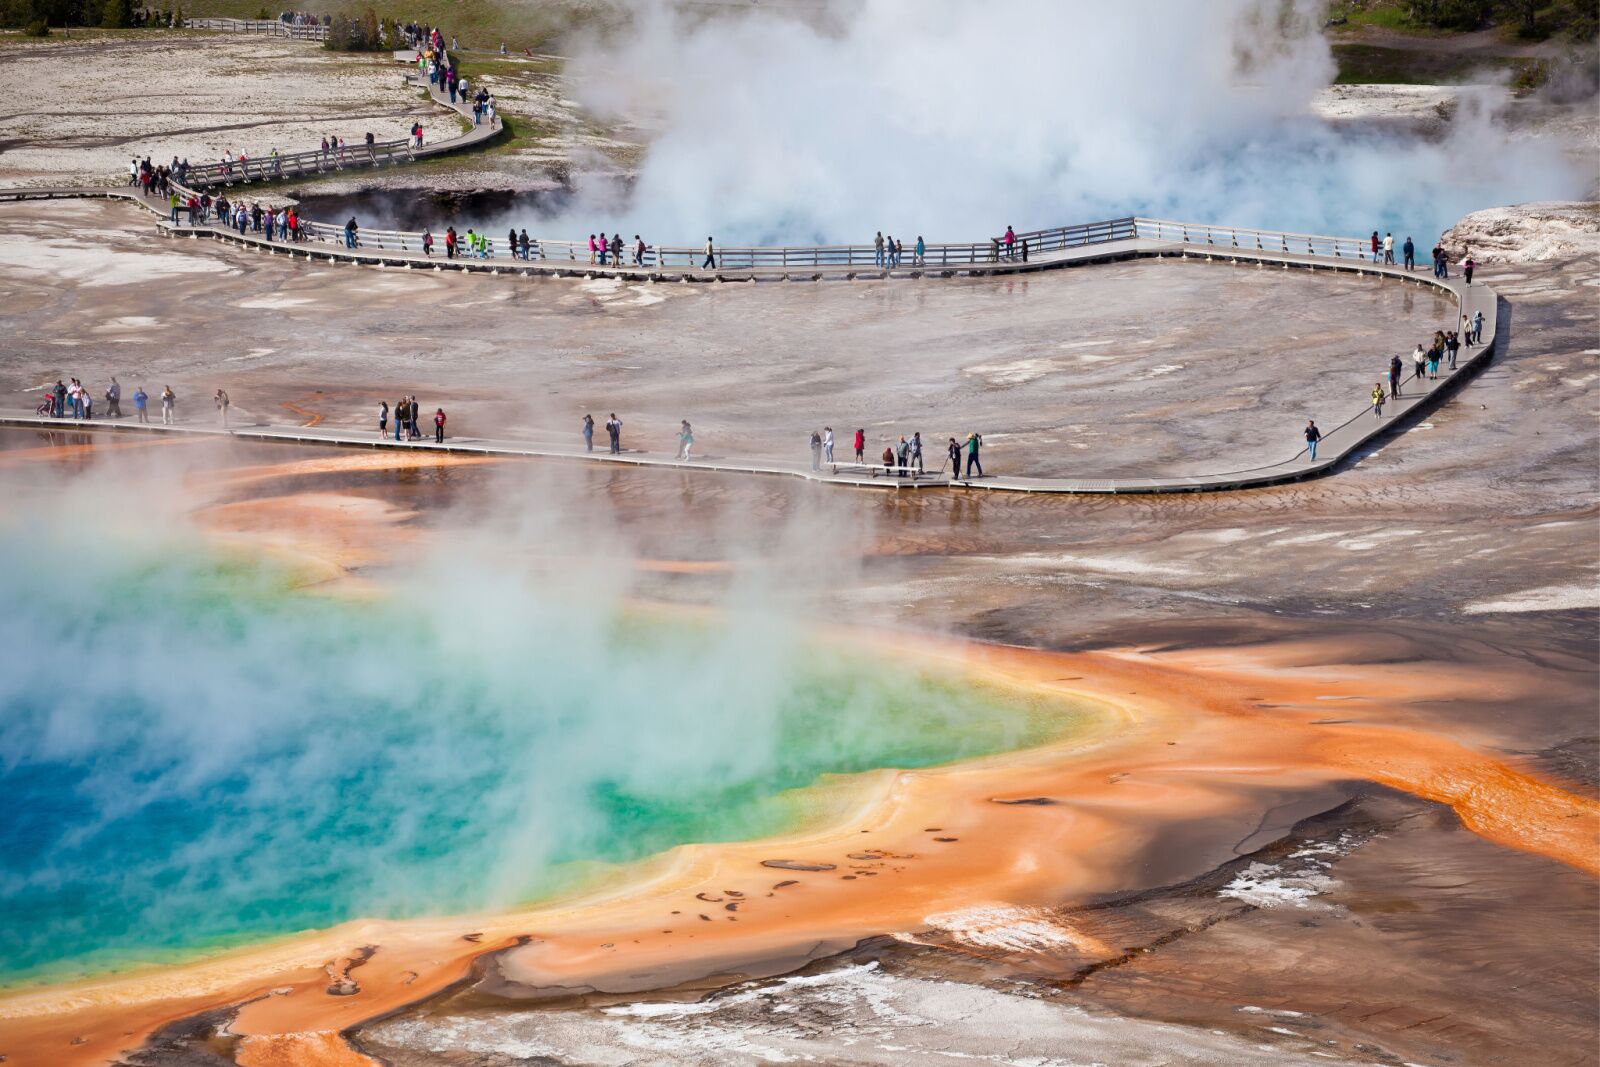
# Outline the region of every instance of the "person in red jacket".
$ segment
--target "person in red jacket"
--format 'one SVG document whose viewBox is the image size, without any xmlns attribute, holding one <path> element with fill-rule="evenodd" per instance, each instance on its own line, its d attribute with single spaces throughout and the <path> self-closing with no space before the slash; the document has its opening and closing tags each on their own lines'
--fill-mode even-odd
<svg viewBox="0 0 1600 1067">
<path fill-rule="evenodd" d="M 436 410 L 434 417 L 435 431 L 435 443 L 443 443 L 444 439 L 444 429 L 446 422 L 446 413 L 440 408 Z"/>
<path fill-rule="evenodd" d="M 854 436 L 854 452 L 855 460 L 858 464 L 864 461 L 864 444 L 865 442 L 864 429 L 858 429 Z"/>
</svg>

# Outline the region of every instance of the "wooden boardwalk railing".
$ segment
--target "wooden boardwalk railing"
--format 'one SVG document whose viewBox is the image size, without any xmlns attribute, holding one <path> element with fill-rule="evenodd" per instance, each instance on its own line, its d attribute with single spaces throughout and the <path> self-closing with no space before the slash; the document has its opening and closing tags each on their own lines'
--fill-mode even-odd
<svg viewBox="0 0 1600 1067">
<path fill-rule="evenodd" d="M 227 18 L 184 18 L 184 28 L 208 30 L 262 36 L 270 36 L 319 41 L 327 40 L 329 27 L 318 24 L 304 24 L 286 23 L 279 20 L 250 20 Z"/>
</svg>

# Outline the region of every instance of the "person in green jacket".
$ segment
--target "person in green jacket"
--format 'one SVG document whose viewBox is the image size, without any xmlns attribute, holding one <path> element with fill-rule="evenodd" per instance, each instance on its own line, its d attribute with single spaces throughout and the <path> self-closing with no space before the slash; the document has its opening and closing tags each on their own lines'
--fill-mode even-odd
<svg viewBox="0 0 1600 1067">
<path fill-rule="evenodd" d="M 173 191 L 169 197 L 170 213 L 171 222 L 175 225 L 178 221 L 178 215 L 180 203 L 180 198 L 177 192 Z"/>
<path fill-rule="evenodd" d="M 979 477 L 983 477 L 983 469 L 979 458 L 979 454 L 982 442 L 981 435 L 974 432 L 969 434 L 966 443 L 967 448 L 966 477 L 970 479 L 975 468 Z"/>
</svg>

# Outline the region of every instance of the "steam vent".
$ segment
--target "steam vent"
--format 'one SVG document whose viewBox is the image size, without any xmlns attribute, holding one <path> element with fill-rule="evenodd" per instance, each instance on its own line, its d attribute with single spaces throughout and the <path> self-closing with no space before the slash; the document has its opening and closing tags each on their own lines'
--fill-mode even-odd
<svg viewBox="0 0 1600 1067">
<path fill-rule="evenodd" d="M 226 1 L 20 0 L 0 5 L 0 337 L 0 1065 L 19 1067 L 756 1067 L 765 1065 L 1239 1067 L 1600 1065 L 1600 304 L 1600 31 L 1592 3 L 1400 0 L 1004 0 L 510 0 L 269 10 Z"/>
</svg>

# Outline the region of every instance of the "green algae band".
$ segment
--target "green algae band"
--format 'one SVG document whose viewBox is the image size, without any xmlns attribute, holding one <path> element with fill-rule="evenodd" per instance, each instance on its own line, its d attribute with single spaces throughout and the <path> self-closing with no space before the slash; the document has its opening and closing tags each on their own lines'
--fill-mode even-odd
<svg viewBox="0 0 1600 1067">
<path fill-rule="evenodd" d="M 15 985 L 176 959 L 363 916 L 400 917 L 507 906 L 578 886 L 601 871 L 683 843 L 749 839 L 837 815 L 838 791 L 816 787 L 820 778 L 884 767 L 919 767 L 1035 744 L 1068 727 L 1063 709 L 798 639 L 799 626 L 763 615 L 715 625 L 638 620 L 613 607 L 490 574 L 429 575 L 358 604 L 290 591 L 282 574 L 166 548 L 111 555 L 6 535 L 1 644 L 12 658 L 0 696 L 0 978 Z"/>
</svg>

